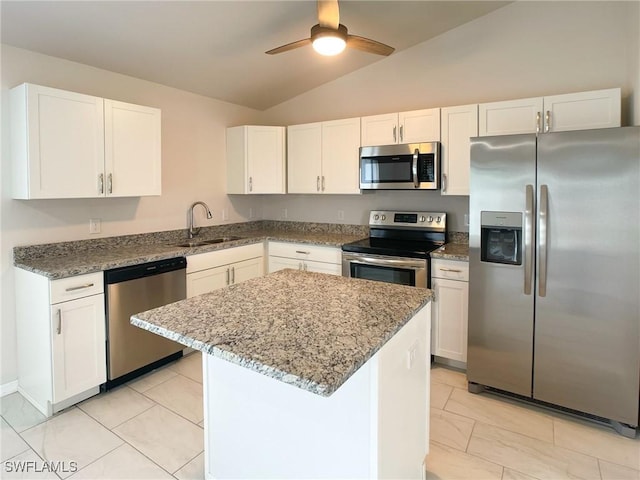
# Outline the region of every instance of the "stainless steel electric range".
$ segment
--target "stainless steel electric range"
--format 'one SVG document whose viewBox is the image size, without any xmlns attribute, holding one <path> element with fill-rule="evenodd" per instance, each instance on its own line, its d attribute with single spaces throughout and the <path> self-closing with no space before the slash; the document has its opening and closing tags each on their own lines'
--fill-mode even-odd
<svg viewBox="0 0 640 480">
<path fill-rule="evenodd" d="M 430 288 L 430 252 L 447 243 L 446 213 L 433 212 L 381 211 L 370 211 L 370 236 L 366 239 L 342 245 L 342 276 L 360 278 L 426 288 Z"/>
</svg>

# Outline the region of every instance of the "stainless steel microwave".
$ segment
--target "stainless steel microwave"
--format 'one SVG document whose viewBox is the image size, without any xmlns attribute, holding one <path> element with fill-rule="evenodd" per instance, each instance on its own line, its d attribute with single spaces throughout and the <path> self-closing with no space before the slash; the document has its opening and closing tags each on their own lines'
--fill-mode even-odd
<svg viewBox="0 0 640 480">
<path fill-rule="evenodd" d="M 360 188 L 364 190 L 371 189 L 404 190 L 435 190 L 439 189 L 440 151 L 440 142 L 421 143 L 360 147 Z"/>
</svg>

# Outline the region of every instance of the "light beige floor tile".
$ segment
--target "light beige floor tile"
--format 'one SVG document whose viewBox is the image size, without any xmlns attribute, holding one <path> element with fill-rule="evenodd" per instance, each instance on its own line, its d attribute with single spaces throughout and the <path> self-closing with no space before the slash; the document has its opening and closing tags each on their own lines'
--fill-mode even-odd
<svg viewBox="0 0 640 480">
<path fill-rule="evenodd" d="M 144 395 L 195 423 L 202 421 L 204 417 L 203 412 L 203 401 L 202 384 L 196 382 L 181 375 L 178 375 L 157 386 L 146 391 Z"/>
<path fill-rule="evenodd" d="M 430 389 L 430 406 L 441 410 L 445 408 L 445 405 L 454 387 L 444 384 L 435 382 L 431 382 Z"/>
<path fill-rule="evenodd" d="M 50 419 L 46 422 L 31 428 L 22 433 L 23 437 L 36 452 L 41 457 L 45 460 L 54 462 L 59 461 L 76 462 L 79 469 L 83 468 L 122 444 L 122 440 L 76 407 Z M 69 476 L 70 472 L 59 475 L 63 478 Z"/>
<path fill-rule="evenodd" d="M 175 473 L 174 476 L 180 480 L 204 480 L 204 453 L 202 453 L 194 459 Z"/>
<path fill-rule="evenodd" d="M 603 460 L 599 460 L 601 475 L 603 480 L 640 480 L 640 470 L 634 469 L 608 462 Z"/>
<path fill-rule="evenodd" d="M 502 480 L 537 480 L 536 478 L 518 471 L 505 467 L 503 473 Z"/>
<path fill-rule="evenodd" d="M 45 416 L 28 402 L 20 393 L 16 392 L 0 398 L 1 415 L 7 422 L 10 425 L 19 433 L 46 420 Z"/>
<path fill-rule="evenodd" d="M 73 466 L 67 463 L 63 465 L 58 464 L 49 466 L 44 464 L 44 462 L 31 448 L 25 452 L 8 460 L 2 464 L 0 477 L 4 480 L 24 479 L 35 480 L 59 480 L 59 477 L 51 470 L 65 468 L 72 470 Z"/>
<path fill-rule="evenodd" d="M 204 434 L 201 428 L 167 409 L 161 406 L 157 405 L 115 428 L 114 432 L 120 436 L 146 456 L 172 474 L 198 455 L 203 451 Z"/>
<path fill-rule="evenodd" d="M 153 371 L 126 384 L 131 388 L 141 393 L 160 384 L 177 375 L 177 373 L 167 367 L 165 367 Z"/>
<path fill-rule="evenodd" d="M 430 417 L 430 439 L 442 444 L 462 451 L 466 450 L 468 442 L 472 432 L 475 421 L 471 419 L 452 413 L 437 409 L 431 408 Z"/>
<path fill-rule="evenodd" d="M 88 400 L 78 405 L 78 407 L 109 429 L 111 429 L 152 407 L 154 403 L 146 397 L 125 385 L 105 393 L 95 396 Z"/>
<path fill-rule="evenodd" d="M 547 415 L 530 410 L 518 405 L 505 401 L 500 397 L 488 394 L 474 394 L 455 388 L 446 404 L 445 410 L 465 416 L 487 424 L 495 425 L 508 430 L 553 443 L 553 419 Z"/>
<path fill-rule="evenodd" d="M 441 445 L 436 442 L 431 442 L 429 454 L 426 459 L 427 473 L 426 478 L 436 480 L 459 480 L 463 479 L 484 480 L 500 480 L 502 473 L 502 467 L 496 464 L 443 445 Z"/>
<path fill-rule="evenodd" d="M 173 363 L 167 367 L 175 372 L 185 376 L 201 384 L 203 380 L 202 359 L 202 355 L 201 352 L 194 352 Z"/>
<path fill-rule="evenodd" d="M 128 444 L 124 444 L 71 476 L 70 479 L 104 480 L 119 479 L 127 480 L 136 479 L 172 479 L 172 476 Z"/>
<path fill-rule="evenodd" d="M 600 458 L 616 464 L 623 465 L 631 468 L 640 469 L 640 438 L 630 439 L 617 434 L 610 428 L 580 420 L 567 418 L 566 419 L 554 418 L 554 440 L 557 445 Z"/>
<path fill-rule="evenodd" d="M 600 474 L 597 459 L 577 452 L 553 445 L 547 442 L 509 431 L 490 425 L 477 422 L 475 426 L 467 449 L 468 453 L 496 463 L 517 471 L 526 473 L 542 480 L 575 479 L 585 479 L 600 480 Z"/>
<path fill-rule="evenodd" d="M 29 450 L 29 445 L 22 439 L 4 419 L 1 419 L 0 451 L 0 461 L 4 461 L 24 452 Z"/>
<path fill-rule="evenodd" d="M 431 368 L 431 383 L 441 383 L 466 390 L 467 386 L 466 373 L 436 365 Z"/>
</svg>

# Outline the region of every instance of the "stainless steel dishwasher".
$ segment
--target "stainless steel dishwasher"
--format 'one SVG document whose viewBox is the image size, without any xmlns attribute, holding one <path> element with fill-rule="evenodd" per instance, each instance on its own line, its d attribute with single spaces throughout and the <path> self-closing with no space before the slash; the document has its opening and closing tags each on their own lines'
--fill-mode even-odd
<svg viewBox="0 0 640 480">
<path fill-rule="evenodd" d="M 118 385 L 182 356 L 183 345 L 169 340 L 150 332 L 141 329 L 130 324 L 131 315 L 181 300 L 186 298 L 186 258 L 175 258 L 130 266 L 105 271 L 105 293 L 107 332 L 107 381 L 104 388 L 108 389 Z"/>
</svg>

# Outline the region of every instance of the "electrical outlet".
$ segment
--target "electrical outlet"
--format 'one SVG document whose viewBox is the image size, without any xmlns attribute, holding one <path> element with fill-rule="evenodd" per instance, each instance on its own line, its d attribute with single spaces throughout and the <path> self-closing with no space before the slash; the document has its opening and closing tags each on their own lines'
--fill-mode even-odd
<svg viewBox="0 0 640 480">
<path fill-rule="evenodd" d="M 464 224 L 465 226 L 469 226 L 469 214 L 464 214 Z"/>
<path fill-rule="evenodd" d="M 338 210 L 337 214 L 338 220 L 344 220 L 344 211 L 342 210 Z"/>
<path fill-rule="evenodd" d="M 413 365 L 414 364 L 416 359 L 418 346 L 417 342 L 414 342 L 411 346 L 406 352 L 407 356 L 407 369 L 412 369 Z"/>
<path fill-rule="evenodd" d="M 228 221 L 229 217 L 229 215 L 228 208 L 224 208 L 222 211 L 222 216 L 221 214 L 222 221 Z"/>
<path fill-rule="evenodd" d="M 101 231 L 101 219 L 90 219 L 89 222 L 89 233 L 92 234 L 99 234 Z"/>
<path fill-rule="evenodd" d="M 288 215 L 287 209 L 285 208 L 286 209 L 282 209 L 282 217 L 283 219 L 287 219 Z"/>
</svg>

